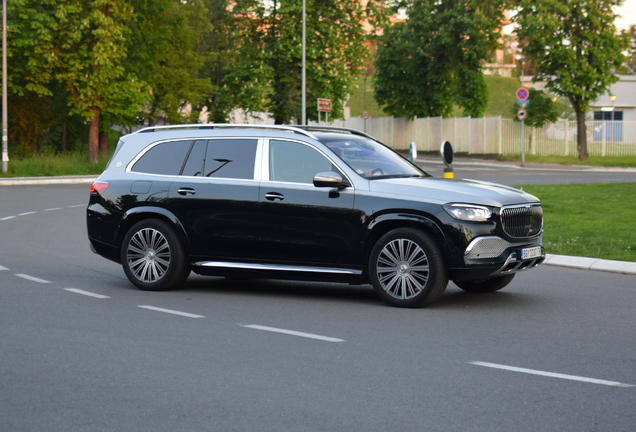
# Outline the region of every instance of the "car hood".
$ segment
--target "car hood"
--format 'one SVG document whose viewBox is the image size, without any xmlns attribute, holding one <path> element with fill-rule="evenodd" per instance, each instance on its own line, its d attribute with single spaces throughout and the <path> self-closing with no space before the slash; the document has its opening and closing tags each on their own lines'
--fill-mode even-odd
<svg viewBox="0 0 636 432">
<path fill-rule="evenodd" d="M 441 204 L 452 203 L 464 203 L 477 204 L 495 207 L 500 207 L 506 205 L 539 202 L 539 199 L 532 195 L 511 187 L 497 184 L 472 180 L 461 180 L 428 177 L 424 178 L 401 178 L 369 180 L 370 192 L 406 196 Z"/>
</svg>

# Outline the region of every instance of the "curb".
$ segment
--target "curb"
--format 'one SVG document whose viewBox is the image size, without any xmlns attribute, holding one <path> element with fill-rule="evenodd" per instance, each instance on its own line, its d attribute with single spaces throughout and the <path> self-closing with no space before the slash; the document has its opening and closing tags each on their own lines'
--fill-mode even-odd
<svg viewBox="0 0 636 432">
<path fill-rule="evenodd" d="M 590 258 L 570 256 L 560 255 L 546 254 L 546 259 L 542 264 L 557 266 L 579 269 L 600 271 L 636 275 L 636 262 L 631 262 Z"/>
<path fill-rule="evenodd" d="M 53 177 L 27 177 L 5 178 L 0 179 L 0 186 L 15 185 L 35 185 L 58 184 L 91 184 L 99 177 L 96 175 L 94 176 L 75 176 Z"/>
<path fill-rule="evenodd" d="M 569 172 L 573 171 L 590 172 L 607 172 L 630 173 L 636 173 L 636 168 L 632 167 L 602 167 L 582 165 L 567 165 L 549 164 L 527 163 L 523 168 L 519 163 L 501 162 L 485 162 L 474 160 L 467 160 L 458 158 L 453 161 L 453 165 L 462 166 L 477 166 L 499 168 L 503 167 L 511 169 L 517 169 L 527 171 L 533 171 L 537 170 L 544 171 L 565 171 Z M 444 164 L 444 162 L 435 158 L 417 158 L 415 162 L 425 163 Z"/>
</svg>

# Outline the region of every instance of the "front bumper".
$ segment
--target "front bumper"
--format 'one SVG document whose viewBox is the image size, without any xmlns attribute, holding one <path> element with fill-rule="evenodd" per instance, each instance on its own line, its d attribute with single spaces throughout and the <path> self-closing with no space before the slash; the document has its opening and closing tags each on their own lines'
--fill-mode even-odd
<svg viewBox="0 0 636 432">
<path fill-rule="evenodd" d="M 464 254 L 464 266 L 460 268 L 450 268 L 451 279 L 459 281 L 472 280 L 480 280 L 515 273 L 533 268 L 541 264 L 545 259 L 545 250 L 542 245 L 542 234 L 525 242 L 511 243 L 497 236 L 486 236 L 474 238 L 468 246 Z M 522 249 L 532 248 L 540 246 L 540 255 L 527 259 L 522 259 Z"/>
</svg>

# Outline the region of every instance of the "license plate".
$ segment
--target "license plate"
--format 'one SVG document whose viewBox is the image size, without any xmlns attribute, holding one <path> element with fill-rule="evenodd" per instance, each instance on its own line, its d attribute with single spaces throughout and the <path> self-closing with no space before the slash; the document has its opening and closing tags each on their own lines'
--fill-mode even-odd
<svg viewBox="0 0 636 432">
<path fill-rule="evenodd" d="M 539 257 L 541 257 L 542 252 L 541 250 L 541 246 L 537 246 L 537 247 L 528 248 L 524 249 L 521 250 L 521 259 L 524 260 L 533 259 Z"/>
</svg>

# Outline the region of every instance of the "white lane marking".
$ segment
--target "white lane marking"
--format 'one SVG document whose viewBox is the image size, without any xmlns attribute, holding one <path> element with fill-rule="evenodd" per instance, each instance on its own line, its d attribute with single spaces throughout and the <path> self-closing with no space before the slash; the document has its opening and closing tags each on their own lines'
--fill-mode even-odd
<svg viewBox="0 0 636 432">
<path fill-rule="evenodd" d="M 172 310 L 155 307 L 146 305 L 140 305 L 137 307 L 141 308 L 155 311 L 167 313 L 186 317 L 193 318 L 205 318 L 205 316 L 199 315 L 183 312 Z"/>
<path fill-rule="evenodd" d="M 30 211 L 32 212 L 27 212 L 18 214 L 18 216 L 23 216 L 37 213 L 34 211 Z"/>
<path fill-rule="evenodd" d="M 17 216 L 7 216 L 9 217 L 5 217 L 1 219 L 0 220 L 7 220 L 15 218 Z"/>
<path fill-rule="evenodd" d="M 9 270 L 9 269 L 1 265 L 0 266 L 0 271 L 5 271 Z"/>
<path fill-rule="evenodd" d="M 57 210 L 61 210 L 61 208 L 52 208 L 43 210 L 45 212 L 53 211 Z"/>
<path fill-rule="evenodd" d="M 618 387 L 634 387 L 634 385 L 611 381 L 590 378 L 542 371 L 509 366 L 491 363 L 475 361 L 476 362 L 469 362 L 470 364 L 492 368 L 517 372 L 541 376 L 563 379 L 583 382 Z"/>
<path fill-rule="evenodd" d="M 68 208 L 83 207 L 87 205 L 85 204 L 80 204 L 78 205 L 73 205 L 68 207 Z"/>
<path fill-rule="evenodd" d="M 243 327 L 248 328 L 266 331 L 279 333 L 296 336 L 330 342 L 345 342 L 345 340 L 337 338 L 329 337 L 313 334 L 283 329 L 257 325 L 244 325 L 238 324 Z"/>
<path fill-rule="evenodd" d="M 111 297 L 107 296 L 90 292 L 78 289 L 72 288 L 64 288 L 64 290 L 75 293 L 100 299 L 107 299 Z"/>
<path fill-rule="evenodd" d="M 51 283 L 51 282 L 41 279 L 31 276 L 24 274 L 15 274 L 15 276 L 28 280 L 44 284 L 48 284 Z"/>
</svg>

